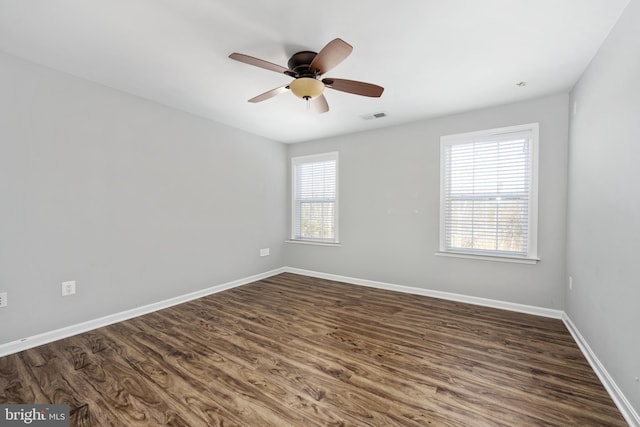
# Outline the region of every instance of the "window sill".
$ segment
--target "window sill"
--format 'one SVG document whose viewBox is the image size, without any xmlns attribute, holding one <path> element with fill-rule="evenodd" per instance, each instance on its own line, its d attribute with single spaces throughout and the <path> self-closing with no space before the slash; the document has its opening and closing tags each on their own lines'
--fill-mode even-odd
<svg viewBox="0 0 640 427">
<path fill-rule="evenodd" d="M 502 262 L 516 263 L 525 264 L 536 264 L 541 260 L 538 258 L 525 258 L 513 257 L 499 256 L 481 255 L 469 254 L 450 252 L 436 252 L 435 255 L 438 256 L 460 258 L 472 259 L 485 261 Z"/>
<path fill-rule="evenodd" d="M 325 242 L 309 240 L 301 240 L 289 239 L 284 241 L 286 243 L 301 244 L 306 245 L 325 246 L 334 247 L 338 247 L 343 246 L 338 242 L 333 243 L 329 242 Z"/>
</svg>

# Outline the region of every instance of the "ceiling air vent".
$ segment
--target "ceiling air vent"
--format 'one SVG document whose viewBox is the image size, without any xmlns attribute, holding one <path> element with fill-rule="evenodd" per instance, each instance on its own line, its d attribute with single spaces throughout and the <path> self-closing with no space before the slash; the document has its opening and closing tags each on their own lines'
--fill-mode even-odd
<svg viewBox="0 0 640 427">
<path fill-rule="evenodd" d="M 387 114 L 383 112 L 381 112 L 377 113 L 369 114 L 361 116 L 364 120 L 369 120 L 383 118 L 387 116 Z"/>
</svg>

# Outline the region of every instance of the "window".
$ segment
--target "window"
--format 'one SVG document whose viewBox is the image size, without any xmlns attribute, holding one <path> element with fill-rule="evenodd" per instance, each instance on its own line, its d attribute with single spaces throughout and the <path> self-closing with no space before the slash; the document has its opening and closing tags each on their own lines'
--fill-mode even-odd
<svg viewBox="0 0 640 427">
<path fill-rule="evenodd" d="M 441 137 L 441 195 L 440 254 L 516 258 L 533 262 L 537 259 L 537 168 L 538 124 L 533 124 Z"/>
<path fill-rule="evenodd" d="M 337 204 L 337 186 L 338 152 L 292 158 L 292 240 L 331 243 L 338 243 Z"/>
</svg>

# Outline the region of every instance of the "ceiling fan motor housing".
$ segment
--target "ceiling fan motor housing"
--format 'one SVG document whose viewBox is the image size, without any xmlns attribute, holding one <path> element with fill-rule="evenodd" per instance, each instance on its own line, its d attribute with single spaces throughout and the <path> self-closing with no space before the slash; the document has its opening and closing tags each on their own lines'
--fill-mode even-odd
<svg viewBox="0 0 640 427">
<path fill-rule="evenodd" d="M 293 55 L 288 62 L 289 69 L 294 70 L 295 74 L 291 76 L 296 78 L 289 86 L 292 92 L 298 97 L 307 100 L 313 99 L 319 97 L 322 93 L 325 85 L 317 79 L 318 71 L 310 68 L 310 65 L 318 53 L 310 51 L 302 51 Z"/>
<path fill-rule="evenodd" d="M 293 70 L 297 74 L 292 77 L 311 77 L 316 78 L 317 74 L 317 70 L 311 70 L 309 67 L 313 60 L 317 56 L 317 52 L 307 51 L 303 51 L 296 53 L 289 59 L 288 64 L 289 69 Z"/>
</svg>

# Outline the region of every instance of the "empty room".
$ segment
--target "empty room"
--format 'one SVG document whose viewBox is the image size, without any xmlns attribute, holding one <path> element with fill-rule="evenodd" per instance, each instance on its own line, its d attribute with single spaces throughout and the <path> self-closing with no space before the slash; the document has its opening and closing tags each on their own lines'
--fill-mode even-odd
<svg viewBox="0 0 640 427">
<path fill-rule="evenodd" d="M 0 0 L 0 426 L 640 426 L 640 287 L 635 268 L 640 254 L 640 177 L 640 0 L 410 0 L 403 2 L 361 1 L 93 0 Z"/>
</svg>

